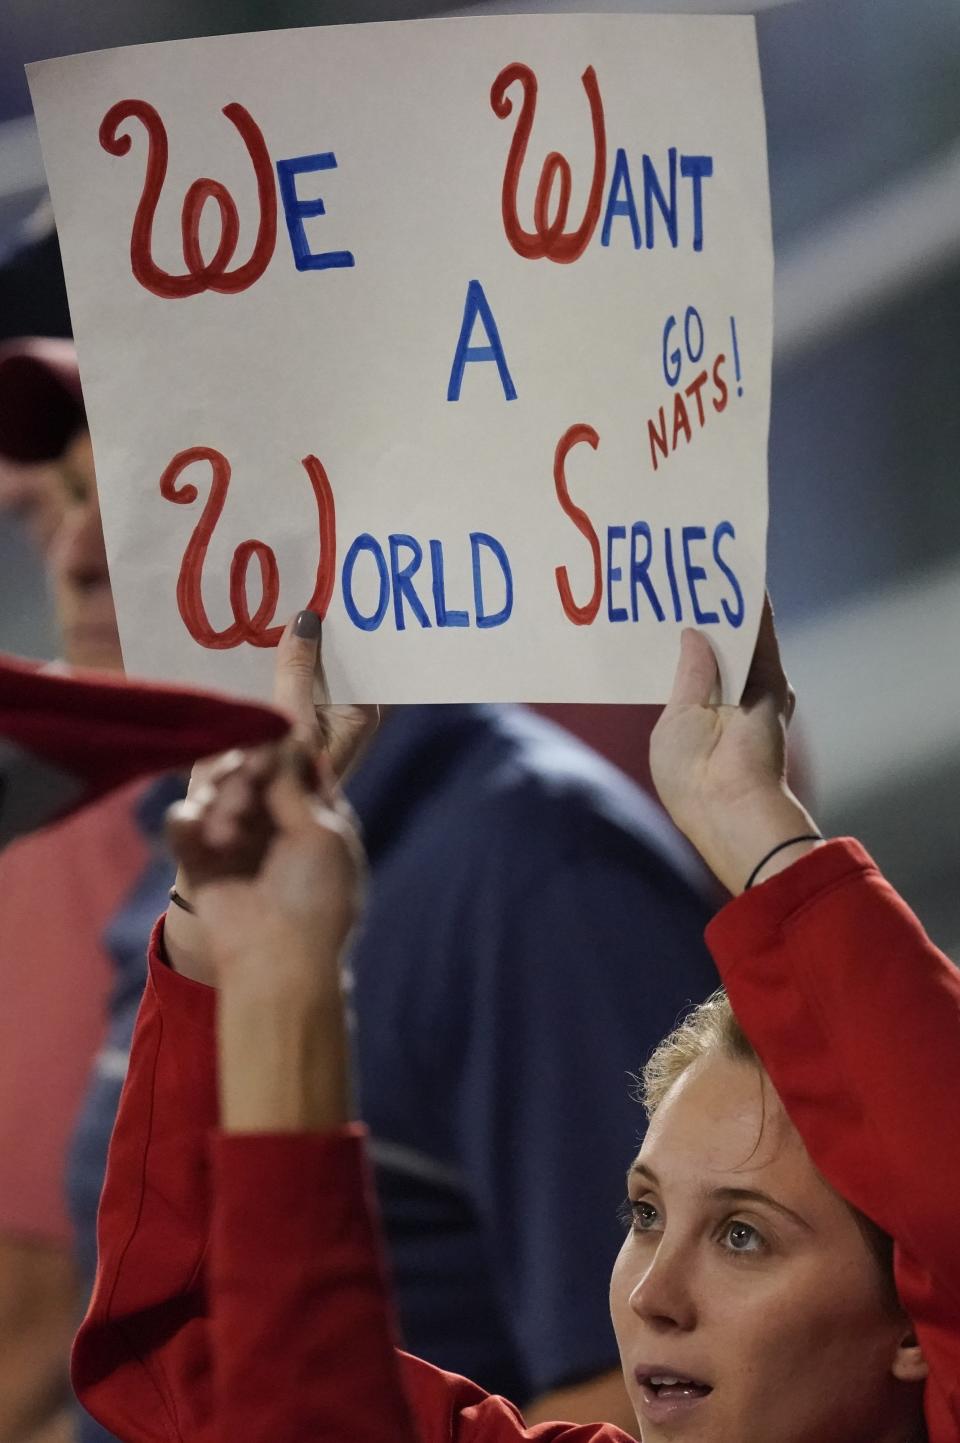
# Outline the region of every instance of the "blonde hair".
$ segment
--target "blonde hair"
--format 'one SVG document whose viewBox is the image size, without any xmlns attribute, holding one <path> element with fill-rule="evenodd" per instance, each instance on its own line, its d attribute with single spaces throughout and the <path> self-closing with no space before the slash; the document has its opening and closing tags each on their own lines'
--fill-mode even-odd
<svg viewBox="0 0 960 1443">
<path fill-rule="evenodd" d="M 637 1081 L 637 1095 L 650 1119 L 677 1080 L 695 1063 L 705 1056 L 717 1054 L 730 1059 L 762 1066 L 755 1050 L 737 1020 L 725 991 L 721 988 L 692 1010 L 654 1050 Z"/>
<path fill-rule="evenodd" d="M 716 1055 L 753 1065 L 761 1076 L 765 1075 L 762 1062 L 736 1017 L 725 990 L 720 988 L 702 1003 L 694 1007 L 687 1015 L 655 1048 L 637 1080 L 636 1093 L 649 1118 L 653 1116 L 675 1083 L 694 1064 L 704 1057 Z M 888 1289 L 889 1299 L 899 1307 L 895 1286 L 893 1263 L 893 1241 L 881 1228 L 851 1204 L 847 1203 L 879 1265 Z M 762 1136 L 765 1117 L 765 1096 L 760 1131 Z"/>
</svg>

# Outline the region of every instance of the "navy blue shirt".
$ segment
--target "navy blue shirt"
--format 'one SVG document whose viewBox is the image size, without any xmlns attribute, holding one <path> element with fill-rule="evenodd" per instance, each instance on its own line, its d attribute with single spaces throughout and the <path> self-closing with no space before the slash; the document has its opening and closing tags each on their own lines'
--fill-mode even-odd
<svg viewBox="0 0 960 1443">
<path fill-rule="evenodd" d="M 702 1000 L 718 983 L 702 937 L 714 905 L 699 867 L 654 803 L 617 771 L 565 733 L 520 708 L 462 706 L 395 708 L 348 790 L 364 830 L 373 879 L 353 964 L 361 1113 L 369 1125 L 405 1343 L 410 1350 L 522 1403 L 543 1392 L 620 1366 L 606 1302 L 609 1274 L 622 1235 L 615 1215 L 625 1192 L 624 1177 L 645 1124 L 629 1080 L 687 1003 Z"/>
<path fill-rule="evenodd" d="M 702 873 L 655 805 L 627 779 L 565 733 L 520 708 L 453 706 L 394 708 L 347 789 L 361 824 L 370 860 L 368 903 L 351 962 L 361 1113 L 371 1129 L 377 1181 L 405 1344 L 410 1350 L 518 1401 L 619 1366 L 606 1300 L 609 1271 L 621 1238 L 616 1212 L 644 1123 L 629 1080 L 687 1002 L 701 1000 L 717 983 L 701 934 L 713 908 Z M 120 976 L 111 1033 L 76 1137 L 70 1192 L 88 1278 L 92 1282 L 95 1208 L 153 921 L 164 908 L 172 871 L 160 844 L 163 811 L 178 784 L 151 787 L 139 818 L 155 849 L 146 872 L 108 937 Z M 88 1419 L 81 1443 L 102 1443 L 108 1436 Z"/>
</svg>

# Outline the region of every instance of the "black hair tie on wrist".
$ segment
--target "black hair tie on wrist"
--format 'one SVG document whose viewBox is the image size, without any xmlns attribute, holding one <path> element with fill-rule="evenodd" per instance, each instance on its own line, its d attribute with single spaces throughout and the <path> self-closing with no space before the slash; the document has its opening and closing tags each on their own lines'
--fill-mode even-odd
<svg viewBox="0 0 960 1443">
<path fill-rule="evenodd" d="M 745 884 L 744 891 L 749 890 L 754 883 L 758 875 L 766 864 L 780 851 L 792 845 L 806 841 L 824 840 L 822 834 L 814 833 L 810 834 L 803 834 L 781 842 L 771 849 L 754 868 Z"/>
<path fill-rule="evenodd" d="M 195 908 L 178 893 L 175 887 L 170 887 L 168 894 L 169 898 L 172 903 L 191 915 L 196 915 Z"/>
</svg>

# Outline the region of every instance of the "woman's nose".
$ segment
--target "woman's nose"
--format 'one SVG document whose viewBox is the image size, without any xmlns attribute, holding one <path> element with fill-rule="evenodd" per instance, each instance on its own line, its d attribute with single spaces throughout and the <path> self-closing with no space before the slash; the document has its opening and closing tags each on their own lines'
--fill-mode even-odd
<svg viewBox="0 0 960 1443">
<path fill-rule="evenodd" d="M 65 576 L 74 586 L 86 588 L 109 583 L 109 574 L 99 509 L 95 504 L 83 508 L 82 512 L 67 516 L 62 523 L 58 549 L 60 568 Z"/>
<path fill-rule="evenodd" d="M 695 1326 L 697 1319 L 695 1267 L 690 1248 L 662 1241 L 628 1296 L 629 1304 L 634 1314 L 652 1327 L 685 1331 Z"/>
</svg>

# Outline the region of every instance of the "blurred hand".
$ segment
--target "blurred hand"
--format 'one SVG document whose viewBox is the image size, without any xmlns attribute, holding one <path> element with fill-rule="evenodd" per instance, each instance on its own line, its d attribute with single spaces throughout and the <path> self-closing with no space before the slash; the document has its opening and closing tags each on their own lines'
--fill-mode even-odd
<svg viewBox="0 0 960 1443">
<path fill-rule="evenodd" d="M 351 1118 L 348 1040 L 340 984 L 341 951 L 359 911 L 364 867 L 360 842 L 325 755 L 316 760 L 302 742 L 290 741 L 227 759 L 168 819 L 169 836 L 191 889 L 195 915 L 186 919 L 195 929 L 193 958 L 200 959 L 200 971 L 190 974 L 218 986 L 217 1032 L 220 1123 L 225 1132 L 328 1131 Z"/>
<path fill-rule="evenodd" d="M 741 704 L 737 707 L 718 705 L 719 679 L 716 658 L 707 637 L 693 630 L 684 630 L 672 695 L 651 737 L 651 770 L 658 793 L 670 816 L 730 892 L 738 892 L 766 852 L 792 836 L 815 831 L 815 826 L 786 784 L 786 732 L 796 701 L 782 668 L 770 604 L 766 598 L 755 650 Z M 772 862 L 763 877 L 796 859 L 799 848 L 786 850 L 782 862 Z"/>
<path fill-rule="evenodd" d="M 336 783 L 354 764 L 379 721 L 377 707 L 330 707 L 320 660 L 320 623 L 312 613 L 300 613 L 286 628 L 276 651 L 274 703 L 292 719 L 296 745 L 247 755 L 238 751 L 194 767 L 186 802 L 171 815 L 171 842 L 180 863 L 175 888 L 197 911 L 194 916 L 171 904 L 163 932 L 167 957 L 175 969 L 203 983 L 216 984 L 220 939 L 236 937 L 222 906 L 223 890 L 209 896 L 209 883 L 244 878 L 259 881 L 259 895 L 248 894 L 243 907 L 249 914 L 264 906 L 272 889 L 289 909 L 306 905 L 305 898 L 294 899 L 293 892 L 322 862 L 309 843 L 311 826 L 342 836 L 353 831 L 345 804 L 336 792 Z M 343 906 L 356 907 L 344 876 Z M 206 887 L 208 895 L 201 905 L 198 889 Z M 309 795 L 319 784 L 320 797 Z M 232 901 L 241 906 L 236 889 Z"/>
<path fill-rule="evenodd" d="M 326 1131 L 340 1126 L 352 1116 L 348 1041 L 340 984 L 341 951 L 359 912 L 364 871 L 362 851 L 352 817 L 337 788 L 336 768 L 349 767 L 376 720 L 375 708 L 325 709 L 314 697 L 320 630 L 300 615 L 300 633 L 288 625 L 278 649 L 275 697 L 294 722 L 295 738 L 273 747 L 227 755 L 194 779 L 187 800 L 169 814 L 168 832 L 193 915 L 171 906 L 164 931 L 168 958 L 180 972 L 218 987 L 217 1034 L 220 1125 L 226 1133 Z"/>
<path fill-rule="evenodd" d="M 208 980 L 217 986 L 240 984 L 259 996 L 284 995 L 309 1001 L 338 996 L 338 956 L 359 912 L 364 866 L 358 834 L 324 757 L 318 766 L 302 743 L 286 742 L 246 754 L 231 754 L 189 799 L 170 811 L 167 836 L 186 876 L 201 935 Z"/>
</svg>

